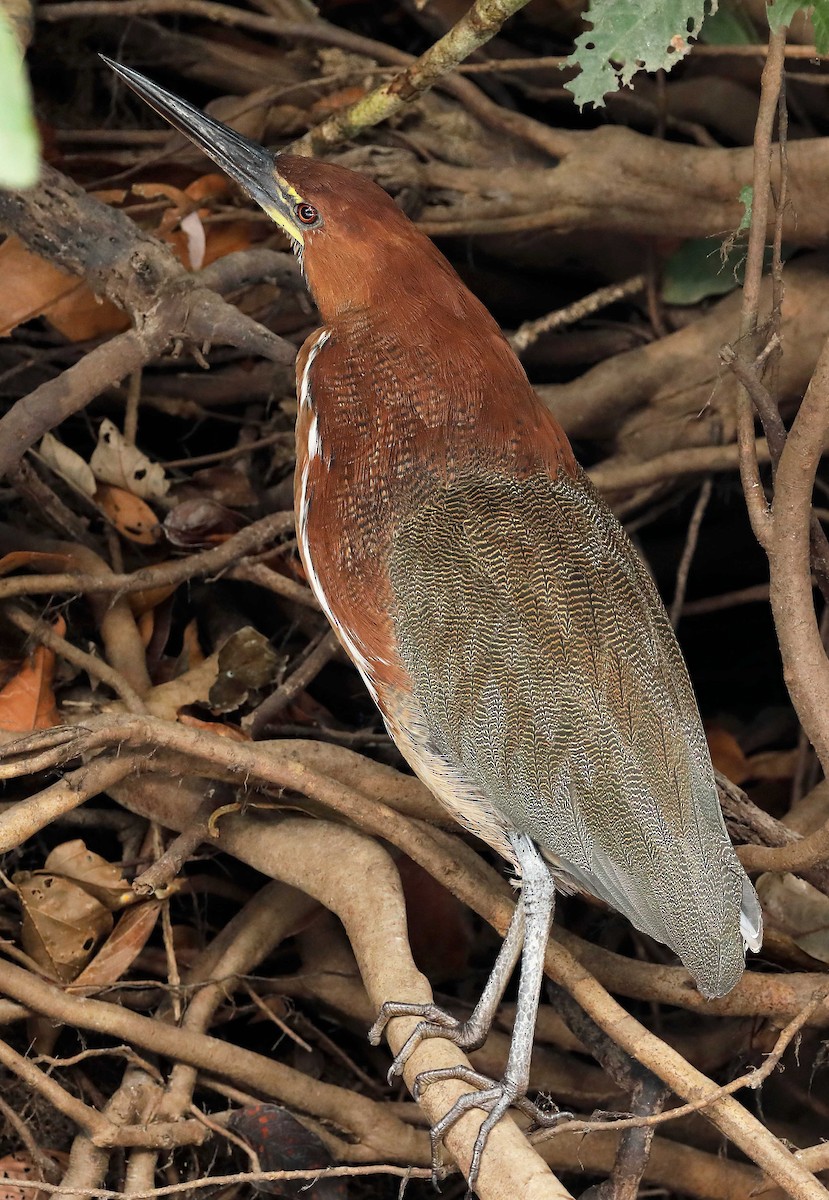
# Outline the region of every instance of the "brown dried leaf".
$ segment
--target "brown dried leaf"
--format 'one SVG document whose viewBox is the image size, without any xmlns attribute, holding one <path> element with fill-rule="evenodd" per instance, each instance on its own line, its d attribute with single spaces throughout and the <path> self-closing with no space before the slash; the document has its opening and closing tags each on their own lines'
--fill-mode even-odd
<svg viewBox="0 0 829 1200">
<path fill-rule="evenodd" d="M 71 555 L 59 553 L 30 551 L 13 551 L 0 558 L 0 576 L 4 576 L 22 567 L 31 566 L 45 570 L 52 570 L 58 572 L 72 570 L 77 564 Z"/>
<path fill-rule="evenodd" d="M 706 725 L 705 731 L 712 760 L 715 768 L 736 784 L 740 784 L 752 777 L 750 764 L 733 734 L 720 726 Z"/>
<path fill-rule="evenodd" d="M 129 328 L 128 316 L 107 301 L 99 301 L 82 280 L 68 274 L 27 250 L 17 238 L 11 236 L 0 247 L 0 274 L 4 282 L 0 297 L 0 336 L 8 336 L 18 325 L 42 316 L 70 341 L 83 341 Z"/>
<path fill-rule="evenodd" d="M 238 531 L 246 523 L 245 519 L 223 505 L 211 499 L 191 499 L 178 504 L 166 515 L 163 528 L 168 539 L 173 545 L 184 548 L 207 546 L 221 543 Z"/>
<path fill-rule="evenodd" d="M 15 1186 L 15 1181 L 26 1183 L 36 1182 L 43 1177 L 27 1152 L 20 1150 L 0 1157 L 0 1200 L 44 1200 L 50 1194 L 43 1190 Z M 66 1160 L 66 1156 L 59 1152 L 48 1151 L 49 1158 Z"/>
<path fill-rule="evenodd" d="M 44 865 L 45 870 L 62 876 L 73 881 L 111 910 L 118 909 L 135 902 L 136 897 L 120 869 L 99 855 L 89 850 L 81 839 L 74 839 L 57 846 L 49 853 Z"/>
<path fill-rule="evenodd" d="M 104 986 L 114 984 L 124 976 L 143 949 L 155 926 L 162 906 L 163 901 L 151 900 L 137 905 L 123 913 L 118 920 L 113 930 L 96 955 L 74 980 L 76 986 Z"/>
<path fill-rule="evenodd" d="M 136 495 L 147 499 L 164 497 L 170 485 L 160 464 L 154 463 L 134 445 L 127 442 L 112 421 L 105 419 L 101 423 L 98 443 L 90 461 L 90 466 L 97 480 L 123 488 Z"/>
<path fill-rule="evenodd" d="M 90 959 L 98 942 L 111 931 L 113 919 L 108 909 L 74 881 L 45 872 L 25 873 L 14 876 L 24 913 L 20 942 L 25 952 L 49 974 L 64 983 L 71 982 Z"/>
<path fill-rule="evenodd" d="M 94 498 L 96 503 L 121 535 L 134 542 L 144 545 L 155 545 L 161 538 L 161 525 L 156 515 L 147 503 L 138 496 L 117 486 L 103 483 L 98 486 Z"/>
<path fill-rule="evenodd" d="M 238 708 L 248 697 L 251 692 L 258 692 L 274 682 L 285 664 L 285 659 L 274 650 L 265 636 L 253 627 L 247 625 L 230 636 L 221 647 L 218 653 L 218 674 L 209 694 L 210 708 L 219 713 L 230 712 Z"/>
<path fill-rule="evenodd" d="M 320 1169 L 333 1163 L 330 1153 L 316 1133 L 303 1125 L 288 1110 L 276 1105 L 263 1103 L 238 1110 L 231 1115 L 228 1127 L 247 1142 L 257 1153 L 263 1171 Z M 345 1200 L 348 1194 L 347 1180 L 337 1177 L 329 1177 L 315 1181 L 310 1185 L 304 1180 L 286 1180 L 258 1183 L 257 1188 L 263 1193 L 285 1199 L 307 1197 L 311 1200 Z"/>
<path fill-rule="evenodd" d="M 769 872 L 759 877 L 756 886 L 765 913 L 778 929 L 789 936 L 800 949 L 821 962 L 829 963 L 829 897 L 807 882 L 791 874 L 778 874 Z"/>
</svg>

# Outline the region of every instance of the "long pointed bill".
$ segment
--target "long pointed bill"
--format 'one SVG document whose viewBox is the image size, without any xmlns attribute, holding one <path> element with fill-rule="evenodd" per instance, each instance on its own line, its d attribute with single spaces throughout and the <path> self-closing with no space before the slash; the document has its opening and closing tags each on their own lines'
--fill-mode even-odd
<svg viewBox="0 0 829 1200">
<path fill-rule="evenodd" d="M 294 197 L 283 193 L 274 170 L 274 156 L 263 147 L 240 134 L 225 124 L 210 117 L 133 69 L 125 67 L 100 54 L 103 61 L 138 95 L 171 125 L 199 147 L 228 175 L 241 186 L 290 237 L 302 244 L 302 232 L 293 218 Z"/>
</svg>

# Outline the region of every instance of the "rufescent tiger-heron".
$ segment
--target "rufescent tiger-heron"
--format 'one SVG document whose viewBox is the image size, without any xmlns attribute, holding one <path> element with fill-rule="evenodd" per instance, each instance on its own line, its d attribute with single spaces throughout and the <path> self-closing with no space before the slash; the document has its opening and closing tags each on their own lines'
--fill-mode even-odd
<svg viewBox="0 0 829 1200">
<path fill-rule="evenodd" d="M 474 1184 L 489 1131 L 513 1103 L 550 1122 L 526 1097 L 535 1022 L 556 890 L 590 892 L 675 952 L 706 998 L 728 993 L 743 973 L 745 946 L 759 950 L 763 930 L 758 900 L 726 834 L 707 745 L 685 664 L 655 586 L 627 535 L 578 465 L 564 431 L 539 400 L 497 324 L 437 249 L 375 183 L 339 165 L 267 151 L 132 70 L 106 60 L 129 86 L 237 181 L 291 239 L 323 323 L 306 341 L 297 358 L 298 421 L 295 494 L 299 550 L 309 585 L 370 691 L 402 756 L 460 823 L 503 855 L 521 882 L 520 899 L 490 979 L 470 1019 L 462 1023 L 435 1007 L 387 1002 L 370 1036 L 377 1041 L 386 1022 L 401 1014 L 423 1018 L 390 1068 L 394 1076 L 422 1037 L 441 1036 L 466 1049 L 482 1044 L 511 973 L 521 958 L 516 1016 L 505 1074 L 498 1082 L 456 1067 L 419 1077 L 420 1085 L 455 1074 L 475 1084 L 432 1131 L 436 1140 L 472 1107 L 485 1110 L 468 1177 Z"/>
</svg>

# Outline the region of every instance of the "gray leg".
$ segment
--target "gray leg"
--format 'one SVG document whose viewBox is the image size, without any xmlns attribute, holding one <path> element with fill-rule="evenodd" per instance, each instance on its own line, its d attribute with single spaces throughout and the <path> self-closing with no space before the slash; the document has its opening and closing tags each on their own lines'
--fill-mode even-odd
<svg viewBox="0 0 829 1200">
<path fill-rule="evenodd" d="M 520 955 L 524 937 L 524 904 L 522 891 L 515 909 L 506 935 L 481 997 L 469 1019 L 463 1023 L 435 1005 L 387 1002 L 382 1005 L 379 1016 L 368 1035 L 371 1044 L 377 1045 L 388 1022 L 396 1016 L 418 1016 L 422 1018 L 395 1058 L 388 1073 L 390 1081 L 401 1072 L 409 1056 L 423 1038 L 440 1036 L 465 1050 L 478 1049 L 486 1040 L 499 1004 Z"/>
<path fill-rule="evenodd" d="M 513 1104 L 539 1124 L 551 1125 L 571 1114 L 542 1112 L 526 1099 L 539 997 L 543 975 L 543 961 L 553 916 L 555 885 L 546 863 L 530 838 L 518 833 L 509 836 L 522 876 L 521 896 L 493 972 L 470 1020 L 463 1024 L 433 1006 L 385 1004 L 370 1036 L 375 1041 L 389 1019 L 397 1015 L 419 1015 L 423 1018 L 393 1063 L 391 1074 L 397 1073 L 416 1044 L 425 1036 L 444 1036 L 466 1050 L 482 1045 L 519 954 L 522 959 L 515 1021 L 505 1073 L 502 1081 L 493 1081 L 466 1067 L 440 1069 L 419 1074 L 415 1087 L 416 1096 L 429 1083 L 448 1078 L 460 1079 L 482 1089 L 462 1096 L 432 1130 L 433 1163 L 437 1161 L 440 1140 L 463 1114 L 477 1107 L 487 1112 L 476 1138 L 468 1179 L 470 1189 L 474 1186 L 489 1133 Z"/>
</svg>

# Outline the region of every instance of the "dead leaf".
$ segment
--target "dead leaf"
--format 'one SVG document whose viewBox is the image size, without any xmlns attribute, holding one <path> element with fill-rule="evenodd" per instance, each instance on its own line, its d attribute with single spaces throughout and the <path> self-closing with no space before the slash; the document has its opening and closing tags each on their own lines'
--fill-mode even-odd
<svg viewBox="0 0 829 1200">
<path fill-rule="evenodd" d="M 206 704 L 212 687 L 217 677 L 217 657 L 214 653 L 192 669 L 172 680 L 158 685 L 150 690 L 144 698 L 149 713 L 154 716 L 176 721 L 179 709 L 192 704 Z"/>
<path fill-rule="evenodd" d="M 706 724 L 705 732 L 714 767 L 736 784 L 740 784 L 752 777 L 750 764 L 733 734 L 720 726 Z"/>
<path fill-rule="evenodd" d="M 0 274 L 4 285 L 0 293 L 0 336 L 7 336 L 19 325 L 41 316 L 70 341 L 82 341 L 127 329 L 131 323 L 127 315 L 107 301 L 99 301 L 81 279 L 66 273 L 24 247 L 17 237 L 11 236 L 0 247 Z"/>
<path fill-rule="evenodd" d="M 94 957 L 73 981 L 75 987 L 112 985 L 121 979 L 144 948 L 155 927 L 163 902 L 159 900 L 150 900 L 136 905 L 122 914 L 111 933 Z"/>
<path fill-rule="evenodd" d="M 53 690 L 56 657 L 53 651 L 39 645 L 34 648 L 30 657 L 21 664 L 16 672 L 0 691 L 0 730 L 8 732 L 31 732 L 35 730 L 50 728 L 60 723 Z M 62 618 L 58 618 L 53 627 L 61 637 L 65 633 L 66 625 Z"/>
<path fill-rule="evenodd" d="M 160 464 L 154 463 L 134 445 L 127 442 L 112 421 L 104 419 L 100 425 L 98 443 L 90 461 L 90 466 L 97 480 L 123 488 L 132 493 L 145 499 L 164 497 L 169 489 L 170 485 Z"/>
<path fill-rule="evenodd" d="M 130 593 L 127 597 L 131 610 L 136 617 L 141 617 L 151 612 L 165 601 L 177 588 L 177 583 Z"/>
<path fill-rule="evenodd" d="M 0 1200 L 45 1200 L 49 1193 L 38 1189 L 15 1186 L 15 1180 L 24 1183 L 35 1183 L 43 1177 L 27 1151 L 19 1150 L 0 1157 Z M 42 1151 L 52 1160 L 68 1166 L 68 1156 L 59 1151 Z"/>
<path fill-rule="evenodd" d="M 144 545 L 155 545 L 162 536 L 161 525 L 157 516 L 147 503 L 137 495 L 111 484 L 101 483 L 94 496 L 95 502 L 120 534 L 129 540 Z"/>
<path fill-rule="evenodd" d="M 32 566 L 37 569 L 61 572 L 74 569 L 77 565 L 71 555 L 59 553 L 30 551 L 13 551 L 0 558 L 0 576 L 4 576 L 21 567 Z"/>
<path fill-rule="evenodd" d="M 756 884 L 756 889 L 761 900 L 764 913 L 780 931 L 788 935 L 800 949 L 818 961 L 829 963 L 829 897 L 807 882 L 790 873 L 780 874 L 768 872 L 760 876 Z"/>
<path fill-rule="evenodd" d="M 21 944 L 24 950 L 37 964 L 54 978 L 64 983 L 71 982 L 91 958 L 98 943 L 111 932 L 113 920 L 110 910 L 72 880 L 45 872 L 26 873 L 14 877 L 23 910 Z"/>
<path fill-rule="evenodd" d="M 164 531 L 168 539 L 173 545 L 183 548 L 189 548 L 219 544 L 226 540 L 246 524 L 246 519 L 225 506 L 210 499 L 194 499 L 181 502 L 168 513 L 164 521 Z"/>
<path fill-rule="evenodd" d="M 204 226 L 198 212 L 191 212 L 180 221 L 180 228 L 187 238 L 187 251 L 190 269 L 194 271 L 200 270 L 205 263 L 206 249 L 206 234 Z"/>
<path fill-rule="evenodd" d="M 232 712 L 246 701 L 251 692 L 258 692 L 274 682 L 285 665 L 285 658 L 275 651 L 266 637 L 253 627 L 247 626 L 233 633 L 222 645 L 218 653 L 218 674 L 209 694 L 209 705 L 215 711 L 221 713 Z"/>
<path fill-rule="evenodd" d="M 38 452 L 46 463 L 60 476 L 89 496 L 93 496 L 96 488 L 96 482 L 92 471 L 87 462 L 77 453 L 65 445 L 50 433 L 46 433 L 38 446 Z"/>
<path fill-rule="evenodd" d="M 45 860 L 44 869 L 72 880 L 109 909 L 115 910 L 135 902 L 135 894 L 120 869 L 101 856 L 89 850 L 81 839 L 74 839 L 57 845 Z"/>
<path fill-rule="evenodd" d="M 207 721 L 186 713 L 180 713 L 178 718 L 181 725 L 206 731 L 221 737 L 225 737 L 238 742 L 247 743 L 252 740 L 251 735 L 238 727 L 215 721 Z"/>
</svg>

